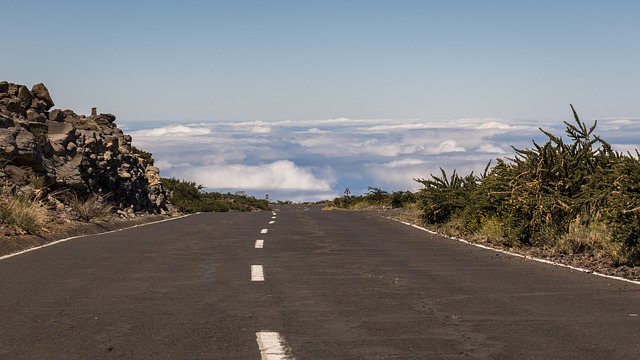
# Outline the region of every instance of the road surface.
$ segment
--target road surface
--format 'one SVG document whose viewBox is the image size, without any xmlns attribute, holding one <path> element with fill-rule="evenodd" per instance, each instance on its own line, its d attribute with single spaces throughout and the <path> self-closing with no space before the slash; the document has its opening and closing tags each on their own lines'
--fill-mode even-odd
<svg viewBox="0 0 640 360">
<path fill-rule="evenodd" d="M 444 239 L 403 224 L 367 214 L 341 211 L 321 211 L 319 207 L 281 206 L 273 212 L 201 214 L 112 233 L 74 239 L 0 261 L 0 359 L 510 359 L 640 359 L 640 286 L 522 259 Z"/>
</svg>

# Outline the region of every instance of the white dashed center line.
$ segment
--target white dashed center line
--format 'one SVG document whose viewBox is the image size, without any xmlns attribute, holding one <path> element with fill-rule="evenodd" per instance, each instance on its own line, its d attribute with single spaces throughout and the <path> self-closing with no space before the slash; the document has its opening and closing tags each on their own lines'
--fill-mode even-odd
<svg viewBox="0 0 640 360">
<path fill-rule="evenodd" d="M 269 222 L 269 224 L 273 224 L 276 222 L 273 220 Z"/>
<path fill-rule="evenodd" d="M 256 240 L 255 243 L 255 248 L 259 249 L 263 248 L 264 244 L 264 240 Z"/>
<path fill-rule="evenodd" d="M 293 360 L 293 358 L 286 355 L 284 345 L 284 341 L 280 335 L 276 332 L 264 331 L 256 333 L 257 341 L 261 355 L 261 360 Z"/>
<path fill-rule="evenodd" d="M 266 234 L 268 231 L 268 229 L 262 229 L 261 232 L 261 234 Z"/>
<path fill-rule="evenodd" d="M 251 281 L 257 281 L 255 282 L 264 281 L 264 273 L 263 266 L 261 265 L 251 265 Z"/>
</svg>

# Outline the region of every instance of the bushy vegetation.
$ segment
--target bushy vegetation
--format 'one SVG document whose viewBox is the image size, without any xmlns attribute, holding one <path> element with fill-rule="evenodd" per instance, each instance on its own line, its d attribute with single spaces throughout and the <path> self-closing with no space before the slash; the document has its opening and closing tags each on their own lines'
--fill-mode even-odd
<svg viewBox="0 0 640 360">
<path fill-rule="evenodd" d="M 268 201 L 254 198 L 249 196 L 230 194 L 223 194 L 215 192 L 203 192 L 203 187 L 193 182 L 175 179 L 176 178 L 162 178 L 162 185 L 171 193 L 171 203 L 175 206 L 182 212 L 188 213 L 203 212 L 224 212 L 232 210 L 244 211 L 265 210 L 270 208 Z"/>
<path fill-rule="evenodd" d="M 149 165 L 153 166 L 155 161 L 154 160 L 152 153 L 139 149 L 134 146 L 132 148 L 132 153 L 137 155 L 146 160 L 148 165 Z"/>
<path fill-rule="evenodd" d="M 428 179 L 415 179 L 425 186 L 417 193 L 424 223 L 442 226 L 452 232 L 476 236 L 485 240 L 511 246 L 537 246 L 563 253 L 593 252 L 608 257 L 617 264 L 640 264 L 640 154 L 624 154 L 614 151 L 610 145 L 594 133 L 597 121 L 591 127 L 582 122 L 572 107 L 575 123 L 565 122 L 568 142 L 540 128 L 549 140 L 543 145 L 533 142 L 532 149 L 515 149 L 515 157 L 498 160 L 494 167 L 488 165 L 483 174 L 461 176 L 455 172 L 448 176 L 444 170 Z"/>
<path fill-rule="evenodd" d="M 369 187 L 367 193 L 363 195 L 348 196 L 336 198 L 327 206 L 339 208 L 344 208 L 361 209 L 369 207 L 400 208 L 406 207 L 416 202 L 416 198 L 415 194 L 409 191 L 397 191 L 390 193 L 379 188 Z"/>
</svg>

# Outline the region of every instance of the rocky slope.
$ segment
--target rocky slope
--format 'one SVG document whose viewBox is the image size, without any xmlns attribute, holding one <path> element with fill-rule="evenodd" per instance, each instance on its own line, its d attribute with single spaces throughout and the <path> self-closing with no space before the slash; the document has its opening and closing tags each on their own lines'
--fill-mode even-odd
<svg viewBox="0 0 640 360">
<path fill-rule="evenodd" d="M 122 214 L 145 213 L 164 213 L 168 211 L 167 195 L 160 181 L 159 170 L 133 151 L 130 136 L 124 134 L 115 124 L 116 117 L 111 114 L 97 114 L 94 107 L 90 116 L 80 115 L 70 110 L 53 109 L 54 102 L 46 86 L 40 83 L 30 89 L 25 86 L 2 81 L 0 85 L 0 185 L 4 193 L 36 195 L 40 192 L 53 193 L 71 193 L 84 200 L 96 194 Z"/>
</svg>

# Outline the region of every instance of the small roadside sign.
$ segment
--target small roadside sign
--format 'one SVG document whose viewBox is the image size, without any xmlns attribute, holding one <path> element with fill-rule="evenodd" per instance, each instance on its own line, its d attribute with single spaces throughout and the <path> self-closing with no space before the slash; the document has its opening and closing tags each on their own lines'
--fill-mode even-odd
<svg viewBox="0 0 640 360">
<path fill-rule="evenodd" d="M 344 192 L 345 195 L 350 195 L 351 193 L 350 189 L 348 188 L 346 188 Z"/>
</svg>

